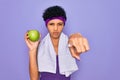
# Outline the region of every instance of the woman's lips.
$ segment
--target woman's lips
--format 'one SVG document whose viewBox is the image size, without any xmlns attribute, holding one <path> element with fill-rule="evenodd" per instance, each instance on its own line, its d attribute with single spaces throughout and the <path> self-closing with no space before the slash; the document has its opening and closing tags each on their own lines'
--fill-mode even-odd
<svg viewBox="0 0 120 80">
<path fill-rule="evenodd" d="M 60 33 L 58 32 L 53 32 L 54 35 L 58 35 Z"/>
</svg>

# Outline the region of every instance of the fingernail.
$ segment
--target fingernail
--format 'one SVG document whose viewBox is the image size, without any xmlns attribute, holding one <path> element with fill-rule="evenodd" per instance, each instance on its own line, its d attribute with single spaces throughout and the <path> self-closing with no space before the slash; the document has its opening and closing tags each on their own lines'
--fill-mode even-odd
<svg viewBox="0 0 120 80">
<path fill-rule="evenodd" d="M 75 57 L 79 60 L 80 60 L 80 57 L 79 56 Z"/>
<path fill-rule="evenodd" d="M 68 44 L 68 47 L 72 47 L 72 45 L 70 44 Z"/>
</svg>

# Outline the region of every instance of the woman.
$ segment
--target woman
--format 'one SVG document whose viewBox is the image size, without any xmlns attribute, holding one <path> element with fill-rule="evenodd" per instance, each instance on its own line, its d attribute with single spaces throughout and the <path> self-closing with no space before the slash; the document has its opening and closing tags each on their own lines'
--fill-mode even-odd
<svg viewBox="0 0 120 80">
<path fill-rule="evenodd" d="M 59 6 L 53 6 L 48 8 L 47 8 L 43 14 L 43 18 L 44 20 L 49 33 L 45 36 L 45 37 L 41 42 L 39 41 L 33 42 L 29 40 L 28 32 L 27 34 L 26 32 L 25 39 L 26 43 L 29 49 L 29 63 L 30 79 L 33 80 L 39 80 L 39 74 L 40 76 L 40 80 L 70 80 L 70 75 L 78 69 L 77 65 L 75 61 L 75 57 L 76 59 L 80 59 L 79 57 L 80 53 L 85 52 L 89 50 L 89 46 L 87 40 L 78 33 L 74 34 L 73 34 L 68 38 L 62 31 L 65 25 L 65 23 L 67 19 L 66 14 L 63 8 Z"/>
</svg>

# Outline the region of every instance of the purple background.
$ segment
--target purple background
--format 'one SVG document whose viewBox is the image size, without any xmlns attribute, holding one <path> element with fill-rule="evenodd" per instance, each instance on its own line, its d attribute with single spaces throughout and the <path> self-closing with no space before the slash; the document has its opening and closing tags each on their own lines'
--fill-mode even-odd
<svg viewBox="0 0 120 80">
<path fill-rule="evenodd" d="M 81 61 L 77 61 L 78 67 L 79 65 L 79 70 L 72 75 L 72 79 L 70 80 L 120 80 L 120 1 L 118 0 L 65 0 L 14 0 L 0 0 L 0 80 L 29 80 L 29 69 L 28 64 L 29 60 L 28 57 L 28 49 L 24 41 L 24 35 L 27 30 L 33 29 L 37 29 L 41 32 L 42 36 L 42 38 L 46 35 L 47 31 L 44 22 L 41 17 L 44 9 L 52 5 L 59 5 L 65 8 L 68 18 L 66 25 L 64 29 L 64 32 L 68 35 L 72 33 L 79 32 L 89 40 L 90 47 L 91 47 L 90 51 L 85 53 L 81 55 Z"/>
</svg>

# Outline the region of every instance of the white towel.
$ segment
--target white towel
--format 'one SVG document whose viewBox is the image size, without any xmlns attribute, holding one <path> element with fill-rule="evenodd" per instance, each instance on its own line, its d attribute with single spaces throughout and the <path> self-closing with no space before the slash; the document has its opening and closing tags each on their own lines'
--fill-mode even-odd
<svg viewBox="0 0 120 80">
<path fill-rule="evenodd" d="M 56 65 L 57 67 L 56 62 L 56 55 L 51 39 L 49 33 L 48 33 L 43 40 L 42 40 L 38 49 L 38 70 L 41 72 L 47 72 L 56 73 Z M 74 58 L 72 57 L 68 47 L 68 39 L 67 35 L 66 35 L 63 33 L 61 33 L 59 41 L 58 52 L 59 69 L 61 75 L 65 75 L 67 77 L 77 70 L 78 70 L 78 67 Z"/>
</svg>

